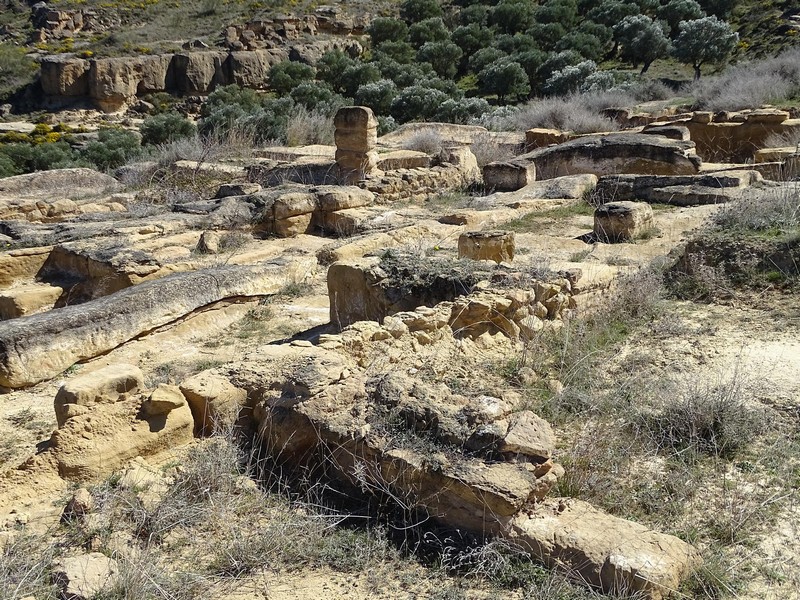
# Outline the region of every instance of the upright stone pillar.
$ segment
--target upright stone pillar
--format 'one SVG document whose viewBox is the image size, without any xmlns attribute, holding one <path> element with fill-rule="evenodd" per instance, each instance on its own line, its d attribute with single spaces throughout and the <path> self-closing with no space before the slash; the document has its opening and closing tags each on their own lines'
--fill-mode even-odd
<svg viewBox="0 0 800 600">
<path fill-rule="evenodd" d="M 351 185 L 377 171 L 377 152 L 375 151 L 377 143 L 377 121 L 371 109 L 367 107 L 356 106 L 354 107 L 344 107 L 338 110 L 334 119 L 336 151 L 335 158 L 340 172 L 340 181 L 344 184 Z"/>
</svg>

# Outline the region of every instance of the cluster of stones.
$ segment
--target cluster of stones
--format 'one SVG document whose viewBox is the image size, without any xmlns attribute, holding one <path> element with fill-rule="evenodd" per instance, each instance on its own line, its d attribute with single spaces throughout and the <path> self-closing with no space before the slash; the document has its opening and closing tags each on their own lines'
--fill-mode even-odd
<svg viewBox="0 0 800 600">
<path fill-rule="evenodd" d="M 627 130 L 660 135 L 676 140 L 694 142 L 697 154 L 707 161 L 716 161 L 740 163 L 753 162 L 765 177 L 782 179 L 795 176 L 800 170 L 800 160 L 796 148 L 787 148 L 778 153 L 763 150 L 768 138 L 775 135 L 789 137 L 800 129 L 800 115 L 777 109 L 760 109 L 737 111 L 675 113 L 674 109 L 658 114 L 633 113 L 627 109 L 606 109 L 605 114 Z M 537 128 L 526 131 L 526 148 L 530 151 L 569 141 L 583 136 L 567 131 Z M 788 157 L 792 161 L 791 170 L 785 174 L 780 165 Z"/>
<path fill-rule="evenodd" d="M 252 50 L 275 47 L 289 40 L 298 40 L 305 36 L 314 36 L 320 33 L 339 36 L 362 36 L 371 20 L 370 14 L 366 14 L 353 17 L 347 15 L 332 7 L 321 7 L 312 15 L 279 15 L 273 18 L 254 20 L 242 25 L 229 25 L 223 32 L 223 45 L 232 50 Z"/>
<path fill-rule="evenodd" d="M 402 168 L 371 177 L 364 184 L 366 188 L 375 193 L 379 201 L 383 203 L 402 201 L 422 202 L 433 196 L 440 195 L 444 190 L 468 188 L 481 180 L 481 173 L 474 155 L 470 151 L 468 146 L 454 146 L 443 150 L 439 157 L 438 164 L 428 167 Z"/>
<path fill-rule="evenodd" d="M 382 325 L 375 322 L 353 326 L 363 337 L 366 326 L 371 340 L 397 338 L 410 332 L 421 345 L 429 344 L 445 333 L 459 337 L 477 338 L 485 334 L 493 335 L 500 332 L 512 339 L 530 339 L 541 329 L 545 320 L 560 320 L 566 311 L 577 307 L 573 294 L 573 282 L 566 278 L 558 278 L 549 282 L 533 281 L 527 282 L 527 289 L 510 289 L 504 292 L 480 290 L 453 300 L 436 303 L 434 308 L 421 306 L 412 311 L 393 312 L 391 306 L 391 291 L 381 287 L 381 282 L 370 282 L 370 276 L 375 273 L 375 261 L 368 259 L 358 263 L 334 263 L 329 269 L 328 287 L 331 304 L 331 322 L 346 325 L 362 320 L 365 314 L 381 317 Z M 327 343 L 337 339 L 335 334 L 324 338 Z M 522 275 L 511 275 L 511 280 Z"/>
<path fill-rule="evenodd" d="M 43 42 L 49 39 L 57 39 L 71 37 L 81 31 L 93 31 L 98 16 L 96 11 L 90 9 L 74 10 L 62 10 L 50 9 L 44 1 L 33 5 L 31 9 L 31 20 L 35 29 L 31 42 Z"/>
</svg>

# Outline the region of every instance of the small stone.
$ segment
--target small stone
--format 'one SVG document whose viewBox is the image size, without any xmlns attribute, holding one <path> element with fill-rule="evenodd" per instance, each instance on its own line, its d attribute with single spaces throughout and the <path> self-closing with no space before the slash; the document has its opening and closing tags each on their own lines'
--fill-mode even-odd
<svg viewBox="0 0 800 600">
<path fill-rule="evenodd" d="M 81 520 L 94 509 L 94 500 L 90 492 L 85 488 L 79 488 L 74 493 L 64 510 L 61 517 L 62 521 L 67 522 L 74 520 Z"/>
<path fill-rule="evenodd" d="M 147 416 L 154 416 L 166 414 L 186 404 L 186 400 L 179 387 L 172 385 L 161 384 L 153 392 L 149 398 L 142 403 L 142 409 Z"/>
<path fill-rule="evenodd" d="M 197 252 L 205 254 L 216 254 L 219 252 L 221 237 L 219 233 L 214 231 L 204 231 L 201 235 L 199 240 L 195 248 Z"/>
</svg>

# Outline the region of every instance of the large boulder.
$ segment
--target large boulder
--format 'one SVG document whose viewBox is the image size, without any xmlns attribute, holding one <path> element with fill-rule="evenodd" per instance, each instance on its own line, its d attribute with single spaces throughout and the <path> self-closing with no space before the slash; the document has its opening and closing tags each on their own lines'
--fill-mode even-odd
<svg viewBox="0 0 800 600">
<path fill-rule="evenodd" d="M 594 219 L 594 233 L 600 240 L 609 242 L 628 241 L 640 236 L 653 227 L 653 211 L 649 204 L 631 201 L 608 202 L 595 210 Z"/>
<path fill-rule="evenodd" d="M 0 330 L 0 385 L 14 388 L 27 386 L 53 377 L 75 363 L 104 353 L 131 339 L 160 326 L 168 324 L 200 308 L 231 297 L 272 295 L 295 279 L 291 266 L 279 260 L 258 267 L 227 266 L 189 273 L 180 273 L 125 289 L 106 297 L 40 314 L 20 318 L 10 322 Z"/>
<path fill-rule="evenodd" d="M 598 176 L 622 173 L 670 175 L 689 175 L 698 173 L 701 160 L 694 152 L 694 143 L 666 138 L 662 136 L 633 133 L 619 133 L 582 136 L 557 145 L 541 148 L 513 159 L 510 163 L 521 169 L 528 165 L 535 165 L 537 179 L 541 180 L 576 174 L 593 174 Z M 490 174 L 493 168 L 491 164 L 484 168 L 484 177 L 488 167 Z M 520 179 L 518 190 L 524 181 Z"/>
<path fill-rule="evenodd" d="M 657 600 L 670 595 L 700 562 L 698 553 L 687 543 L 673 536 L 654 531 L 642 525 L 609 515 L 580 500 L 568 498 L 551 498 L 539 503 L 526 514 L 517 516 L 510 523 L 510 539 L 549 566 L 563 570 L 582 581 L 607 592 L 618 593 Z"/>
<path fill-rule="evenodd" d="M 70 417 L 87 412 L 96 404 L 113 403 L 123 400 L 144 388 L 144 378 L 140 369 L 133 365 L 119 363 L 109 365 L 92 372 L 78 376 L 64 384 L 57 393 L 54 402 L 54 407 L 59 427 L 63 426 Z"/>
</svg>

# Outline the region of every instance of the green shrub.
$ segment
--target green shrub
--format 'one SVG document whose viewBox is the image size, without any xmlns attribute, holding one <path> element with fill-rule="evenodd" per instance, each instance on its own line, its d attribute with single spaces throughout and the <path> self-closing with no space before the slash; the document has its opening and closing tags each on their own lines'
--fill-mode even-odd
<svg viewBox="0 0 800 600">
<path fill-rule="evenodd" d="M 499 102 L 503 104 L 508 99 L 520 99 L 527 96 L 530 92 L 530 84 L 527 74 L 520 64 L 508 59 L 501 59 L 491 64 L 478 74 L 481 91 L 487 94 L 496 94 Z"/>
<path fill-rule="evenodd" d="M 120 167 L 141 153 L 139 138 L 134 132 L 118 129 L 104 129 L 99 132 L 97 140 L 90 143 L 81 153 L 82 157 L 89 161 L 102 170 L 110 170 Z"/>
<path fill-rule="evenodd" d="M 282 95 L 287 94 L 300 83 L 313 80 L 316 74 L 315 68 L 299 62 L 291 61 L 284 61 L 271 67 L 268 76 L 270 88 L 277 93 Z"/>
<path fill-rule="evenodd" d="M 449 97 L 443 92 L 420 85 L 412 85 L 402 90 L 392 102 L 390 108 L 392 116 L 398 121 L 402 123 L 415 120 L 430 120 L 435 116 L 440 107 Z"/>
<path fill-rule="evenodd" d="M 450 38 L 450 33 L 441 18 L 430 18 L 413 24 L 409 29 L 408 37 L 411 44 L 417 48 L 428 42 L 448 41 Z"/>
<path fill-rule="evenodd" d="M 403 0 L 400 6 L 400 15 L 402 19 L 408 23 L 415 23 L 426 19 L 438 17 L 442 16 L 442 9 L 438 0 Z"/>
<path fill-rule="evenodd" d="M 382 79 L 376 82 L 373 82 L 362 85 L 357 91 L 355 95 L 355 100 L 358 105 L 369 106 L 377 115 L 388 115 L 392 102 L 398 93 L 397 86 L 390 80 L 386 79 Z"/>
<path fill-rule="evenodd" d="M 143 145 L 155 145 L 168 143 L 183 138 L 190 137 L 196 134 L 197 128 L 195 124 L 178 113 L 174 112 L 164 112 L 145 119 L 140 129 Z"/>
<path fill-rule="evenodd" d="M 350 97 L 354 96 L 359 87 L 365 84 L 375 82 L 381 79 L 381 71 L 377 66 L 371 63 L 356 63 L 345 70 L 342 75 L 342 86 L 346 95 Z"/>
<path fill-rule="evenodd" d="M 446 122 L 460 124 L 468 124 L 474 119 L 489 111 L 489 105 L 487 101 L 481 98 L 466 98 L 461 100 L 447 99 L 440 107 L 435 116 L 436 120 Z"/>
<path fill-rule="evenodd" d="M 20 172 L 17 168 L 13 160 L 2 152 L 2 148 L 0 148 L 0 178 L 12 176 L 20 174 Z"/>
<path fill-rule="evenodd" d="M 388 41 L 400 41 L 405 40 L 408 34 L 408 27 L 405 22 L 397 19 L 385 17 L 379 17 L 374 19 L 366 31 L 371 37 L 373 47 Z"/>
<path fill-rule="evenodd" d="M 404 41 L 388 41 L 382 43 L 377 49 L 380 53 L 389 57 L 401 64 L 407 64 L 413 62 L 416 58 L 416 51 L 412 45 Z"/>
<path fill-rule="evenodd" d="M 533 24 L 534 16 L 534 10 L 531 3 L 524 0 L 503 0 L 491 10 L 490 19 L 490 23 L 503 33 L 514 33 L 523 31 Z"/>
<path fill-rule="evenodd" d="M 422 45 L 417 54 L 417 57 L 420 62 L 427 62 L 431 64 L 435 72 L 442 78 L 452 79 L 456 75 L 462 55 L 462 51 L 455 43 L 448 41 L 443 41 L 439 42 L 428 42 Z"/>
<path fill-rule="evenodd" d="M 346 69 L 356 64 L 356 61 L 340 50 L 326 52 L 317 63 L 317 78 L 321 81 L 325 83 L 333 90 L 340 93 L 344 92 L 342 75 Z"/>
<path fill-rule="evenodd" d="M 37 70 L 36 65 L 32 59 L 27 56 L 25 49 L 6 43 L 0 43 L 0 102 L 4 102 L 10 95 L 32 82 Z"/>
</svg>

